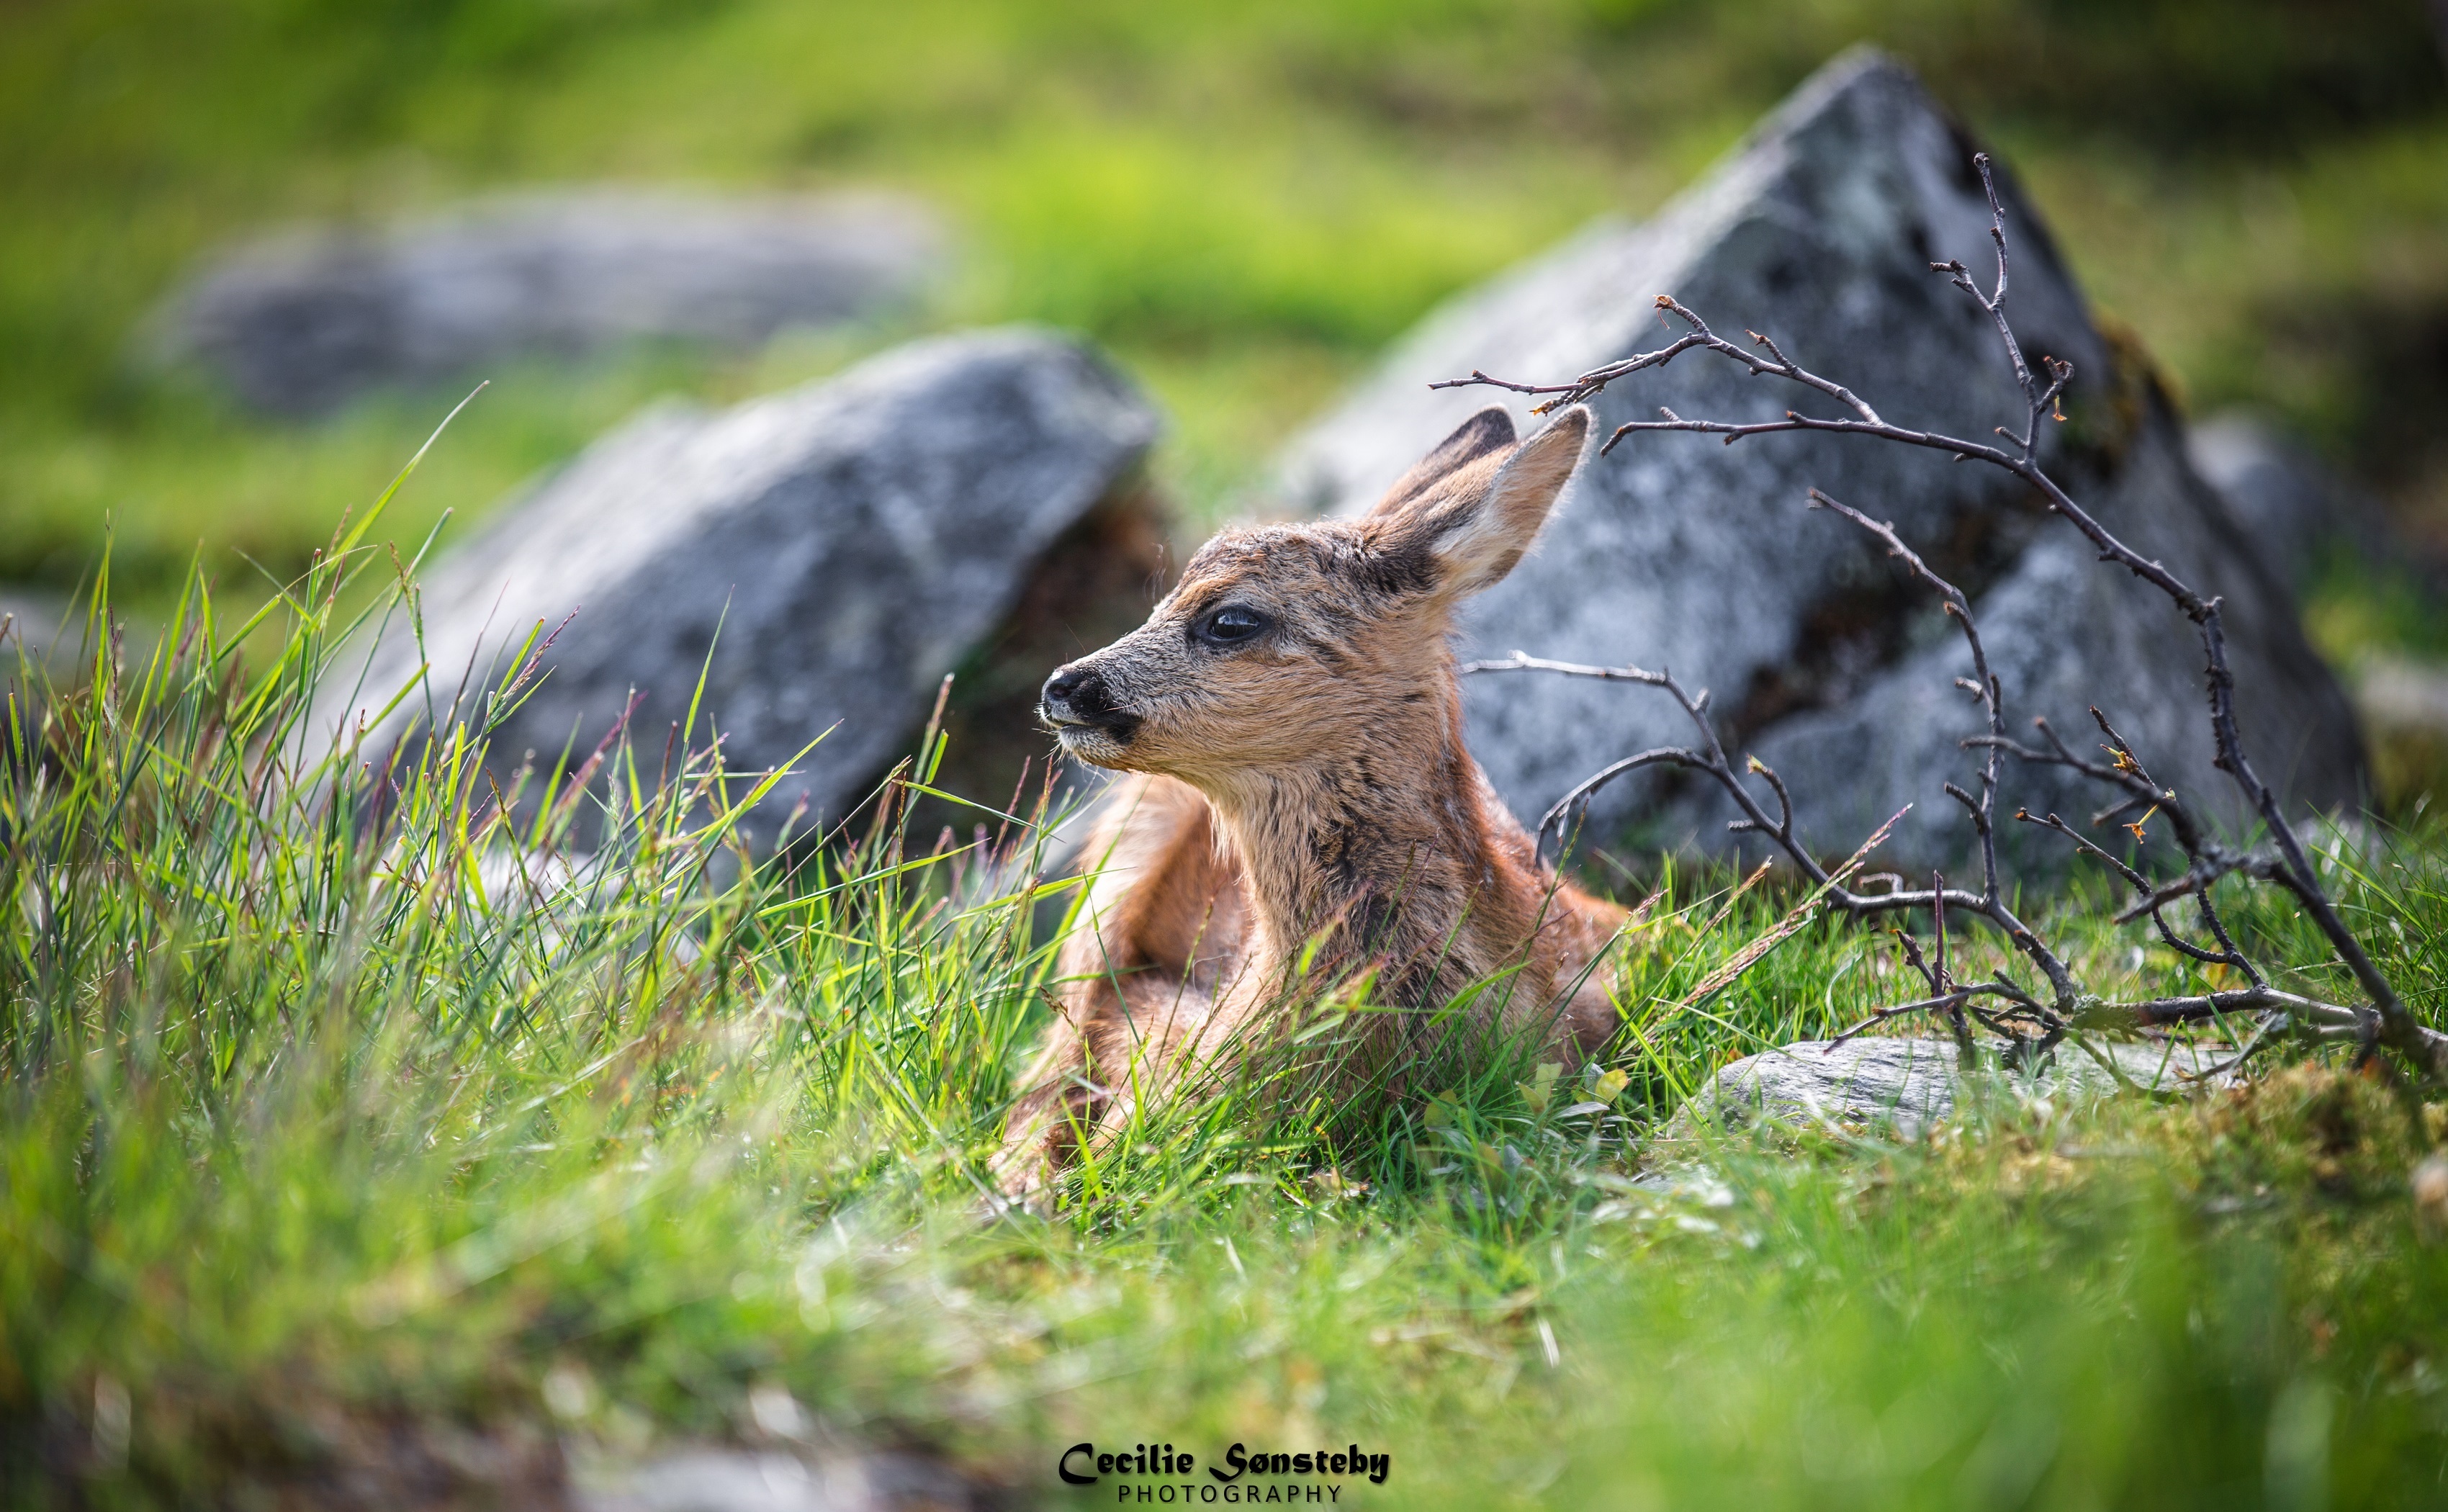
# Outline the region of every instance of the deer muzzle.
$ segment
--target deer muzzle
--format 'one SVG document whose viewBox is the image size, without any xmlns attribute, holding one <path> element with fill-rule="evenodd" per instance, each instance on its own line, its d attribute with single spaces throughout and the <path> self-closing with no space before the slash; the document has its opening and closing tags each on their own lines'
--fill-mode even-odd
<svg viewBox="0 0 2448 1512">
<path fill-rule="evenodd" d="M 1127 745 L 1140 723 L 1139 717 L 1119 707 L 1109 684 L 1096 668 L 1082 663 L 1073 663 L 1058 669 L 1042 685 L 1039 711 L 1041 719 L 1069 745 L 1074 737 L 1093 733 L 1118 745 Z"/>
</svg>

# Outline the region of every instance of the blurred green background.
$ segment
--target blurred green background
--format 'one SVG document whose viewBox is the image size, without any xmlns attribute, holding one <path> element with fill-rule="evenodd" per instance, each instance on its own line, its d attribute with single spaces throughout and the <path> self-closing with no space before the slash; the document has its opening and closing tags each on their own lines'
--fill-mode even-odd
<svg viewBox="0 0 2448 1512">
<path fill-rule="evenodd" d="M 733 397 L 822 372 L 921 327 L 1028 317 L 1090 331 L 1163 396 L 1177 422 L 1158 470 L 1192 529 L 1234 503 L 1276 444 L 1437 298 L 1606 212 L 1648 213 L 1831 52 L 1865 38 L 1896 49 L 2021 170 L 2099 303 L 2144 337 L 2195 411 L 2249 403 L 2282 417 L 2436 546 L 2448 537 L 2448 85 L 2424 0 L 1487 0 L 817 4 L 780 0 L 10 0 L 0 28 L 0 578 L 73 584 L 112 529 L 120 582 L 139 594 L 169 584 L 200 541 L 223 574 L 297 569 L 343 507 L 370 498 L 459 392 L 386 392 L 308 425 L 250 417 L 201 382 L 137 360 L 142 317 L 201 254 L 265 228 L 305 220 L 382 221 L 499 186 L 600 181 L 802 189 L 884 183 L 921 191 L 947 211 L 963 240 L 962 273 L 941 297 L 889 328 L 781 340 L 755 356 L 643 349 L 578 368 L 541 363 L 502 371 L 412 486 L 397 531 L 483 507 L 660 392 Z M 2333 612 L 2331 638 L 2424 639 L 2422 604 L 2403 613 Z"/>
</svg>

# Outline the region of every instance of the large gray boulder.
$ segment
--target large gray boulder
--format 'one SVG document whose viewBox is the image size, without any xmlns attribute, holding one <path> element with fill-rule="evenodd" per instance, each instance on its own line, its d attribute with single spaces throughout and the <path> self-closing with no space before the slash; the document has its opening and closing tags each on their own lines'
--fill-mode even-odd
<svg viewBox="0 0 2448 1512">
<path fill-rule="evenodd" d="M 910 296 L 942 265 L 946 241 L 937 218 L 913 201 L 882 195 L 739 198 L 602 188 L 503 196 L 383 232 L 316 229 L 261 241 L 219 258 L 174 296 L 154 324 L 163 354 L 201 362 L 249 404 L 277 413 L 322 412 L 373 384 L 462 376 L 489 362 L 532 353 L 576 355 L 630 338 L 668 338 L 735 346 L 755 344 L 785 326 L 837 324 Z"/>
<path fill-rule="evenodd" d="M 1966 826 L 1940 785 L 1973 766 L 1957 742 L 1979 729 L 1978 708 L 1952 684 L 1970 660 L 1934 603 L 1854 526 L 1804 504 L 1811 485 L 1884 519 L 1973 596 L 2017 732 L 2043 713 L 2073 741 L 2094 741 L 2086 706 L 2107 710 L 2161 776 L 2217 806 L 2231 804 L 2204 718 L 2199 645 L 2189 623 L 2154 591 L 2101 565 L 2071 527 L 2035 509 L 2029 490 L 1998 470 L 1866 438 L 1778 434 L 1726 445 L 1712 436 L 1645 433 L 1587 465 L 1536 551 L 1466 619 L 1465 651 L 1666 668 L 1711 692 L 1731 746 L 1754 752 L 1787 778 L 1814 848 L 1841 854 L 1906 802 L 1917 804 L 1884 859 L 1916 868 L 1960 857 Z M 1892 421 L 1979 437 L 2020 417 L 2022 404 L 1988 317 L 1927 264 L 1955 258 L 1987 278 L 1989 216 L 1965 136 L 1900 65 L 1865 50 L 1824 67 L 1697 186 L 1641 226 L 1610 221 L 1433 314 L 1358 392 L 1289 450 L 1282 488 L 1308 508 L 1356 512 L 1471 410 L 1501 399 L 1528 426 L 1527 400 L 1484 388 L 1430 392 L 1427 383 L 1482 370 L 1507 378 L 1552 382 L 1673 339 L 1653 299 L 1671 293 L 1731 338 L 1762 329 L 1801 363 L 1846 383 Z M 2075 363 L 2069 424 L 2048 427 L 2047 461 L 2073 492 L 2132 544 L 2223 595 L 2244 729 L 2259 769 L 2303 804 L 2344 804 L 2358 795 L 2360 755 L 2344 699 L 2299 632 L 2289 594 L 2188 463 L 2183 433 L 2139 356 L 2102 338 L 2050 238 L 2007 176 L 2014 272 L 2009 312 L 2027 350 Z M 1472 747 L 1516 812 L 1535 817 L 1606 759 L 1692 737 L 1681 712 L 1657 692 L 1622 685 L 1511 673 L 1466 682 Z M 1670 407 L 1685 417 L 1771 418 L 1790 408 L 1828 413 L 1817 395 L 1700 353 L 1616 383 L 1596 404 L 1605 428 Z M 1656 776 L 1621 781 L 1596 804 L 1597 833 L 1724 848 L 1729 806 L 1686 780 Z M 2089 813 L 2096 799 L 2049 771 L 2009 770 L 2002 809 Z"/>
<path fill-rule="evenodd" d="M 378 750 L 420 726 L 479 717 L 522 642 L 549 636 L 537 682 L 493 735 L 495 766 L 553 765 L 569 747 L 583 759 L 638 693 L 634 738 L 659 751 L 704 682 L 696 744 L 718 730 L 731 771 L 775 770 L 823 736 L 764 806 L 767 823 L 804 802 L 808 823 L 842 815 L 925 720 L 942 679 L 1004 624 L 1048 551 L 1130 488 L 1161 423 L 1151 403 L 1089 348 L 1046 332 L 1007 329 L 922 340 L 876 357 L 837 377 L 712 413 L 677 406 L 656 409 L 603 438 L 421 576 L 423 648 L 394 623 L 361 681 L 319 713 L 321 729 L 354 728 L 408 685 L 415 691 L 369 744 Z"/>
</svg>

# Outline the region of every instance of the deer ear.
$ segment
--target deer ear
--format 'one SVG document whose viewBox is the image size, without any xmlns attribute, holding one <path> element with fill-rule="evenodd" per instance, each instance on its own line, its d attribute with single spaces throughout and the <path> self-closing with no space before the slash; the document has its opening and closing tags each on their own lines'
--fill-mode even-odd
<svg viewBox="0 0 2448 1512">
<path fill-rule="evenodd" d="M 1510 447 L 1518 436 L 1512 415 L 1502 405 L 1490 405 L 1474 413 L 1397 481 L 1368 512 L 1367 519 L 1393 514 L 1462 468 Z"/>
<path fill-rule="evenodd" d="M 1501 581 L 1527 551 L 1579 462 L 1592 426 L 1588 409 L 1577 405 L 1560 412 L 1545 430 L 1505 453 L 1487 454 L 1450 472 L 1395 511 L 1391 523 L 1400 546 L 1426 550 L 1437 565 L 1440 591 L 1459 596 L 1479 592 Z"/>
</svg>

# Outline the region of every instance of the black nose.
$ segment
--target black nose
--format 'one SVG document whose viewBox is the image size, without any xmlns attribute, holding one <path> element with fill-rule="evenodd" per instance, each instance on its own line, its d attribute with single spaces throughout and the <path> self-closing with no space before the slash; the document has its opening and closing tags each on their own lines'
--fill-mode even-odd
<svg viewBox="0 0 2448 1512">
<path fill-rule="evenodd" d="M 1114 712 L 1110 692 L 1101 676 L 1093 668 L 1075 664 L 1060 668 L 1044 682 L 1040 703 L 1046 718 L 1055 724 L 1101 722 Z"/>
</svg>

